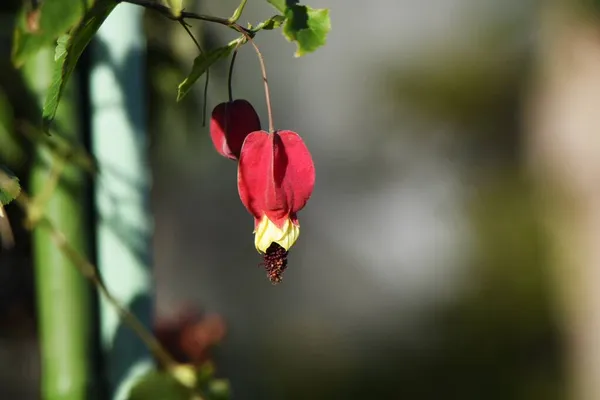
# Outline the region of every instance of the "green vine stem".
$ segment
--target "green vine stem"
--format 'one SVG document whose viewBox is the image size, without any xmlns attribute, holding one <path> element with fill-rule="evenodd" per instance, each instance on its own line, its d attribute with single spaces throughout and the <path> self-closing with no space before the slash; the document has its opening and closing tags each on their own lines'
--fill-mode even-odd
<svg viewBox="0 0 600 400">
<path fill-rule="evenodd" d="M 92 316 L 90 300 L 91 289 L 83 277 L 73 268 L 71 260 L 53 244 L 52 235 L 43 230 L 34 230 L 33 235 L 33 259 L 35 271 L 40 337 L 42 377 L 41 398 L 45 400 L 83 400 L 89 397 L 93 377 L 92 368 Z M 44 146 L 36 143 L 34 147 L 34 160 L 31 171 L 31 192 L 36 196 L 30 208 L 33 212 L 29 216 L 50 221 L 62 231 L 64 237 L 75 250 L 85 255 L 88 243 L 85 208 L 85 203 L 82 199 L 85 192 L 85 173 L 77 166 L 64 164 L 64 160 Z M 49 79 L 52 66 L 52 52 L 42 51 L 25 65 L 23 73 L 30 90 L 42 101 Z M 76 101 L 72 85 L 65 94 L 64 101 L 57 117 L 61 124 L 63 136 L 74 142 L 81 140 L 77 123 Z"/>
</svg>

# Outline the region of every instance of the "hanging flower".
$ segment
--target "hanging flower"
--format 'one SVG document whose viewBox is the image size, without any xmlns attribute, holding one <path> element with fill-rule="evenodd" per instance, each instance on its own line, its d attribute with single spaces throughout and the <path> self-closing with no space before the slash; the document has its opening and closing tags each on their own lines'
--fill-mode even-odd
<svg viewBox="0 0 600 400">
<path fill-rule="evenodd" d="M 257 131 L 249 134 L 243 144 L 238 166 L 238 190 L 242 203 L 255 218 L 255 247 L 264 257 L 264 265 L 270 280 L 274 283 L 280 282 L 282 274 L 287 266 L 287 253 L 298 238 L 300 229 L 297 214 L 305 205 L 313 191 L 315 179 L 315 169 L 311 155 L 302 139 L 297 133 L 290 131 L 278 131 L 270 134 L 265 131 Z"/>
<path fill-rule="evenodd" d="M 240 153 L 244 140 L 249 133 L 260 130 L 261 126 L 259 117 L 252 105 L 247 101 L 242 99 L 238 99 L 233 101 L 218 104 L 212 111 L 210 125 L 210 135 L 214 146 L 218 153 L 225 157 L 235 160 L 239 158 Z"/>
</svg>

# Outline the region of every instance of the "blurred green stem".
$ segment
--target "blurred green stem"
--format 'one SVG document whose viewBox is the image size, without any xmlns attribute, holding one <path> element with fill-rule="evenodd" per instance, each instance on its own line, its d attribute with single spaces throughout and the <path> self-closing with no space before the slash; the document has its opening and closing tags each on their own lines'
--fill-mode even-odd
<svg viewBox="0 0 600 400">
<path fill-rule="evenodd" d="M 89 285 L 60 249 L 56 247 L 49 232 L 36 228 L 33 233 L 33 257 L 35 266 L 42 373 L 41 398 L 48 400 L 81 400 L 89 398 L 91 341 L 89 291 Z M 57 228 L 61 230 L 72 247 L 85 255 L 87 244 L 85 204 L 85 175 L 79 168 L 60 159 L 45 146 L 38 143 L 35 147 L 35 158 L 32 166 L 30 189 L 33 196 L 43 194 L 44 199 L 39 204 L 41 211 Z M 53 65 L 53 51 L 42 51 L 24 67 L 24 76 L 30 89 L 37 97 L 41 106 L 46 89 L 50 83 Z M 60 126 L 62 135 L 74 142 L 80 142 L 73 91 L 71 90 L 65 96 L 55 122 Z"/>
</svg>

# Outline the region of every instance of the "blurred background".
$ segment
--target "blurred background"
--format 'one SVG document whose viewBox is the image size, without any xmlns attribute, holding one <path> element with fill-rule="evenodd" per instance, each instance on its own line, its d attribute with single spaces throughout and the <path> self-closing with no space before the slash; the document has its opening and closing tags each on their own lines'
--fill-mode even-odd
<svg viewBox="0 0 600 400">
<path fill-rule="evenodd" d="M 236 164 L 217 155 L 202 121 L 202 83 L 181 103 L 176 103 L 176 86 L 189 72 L 197 50 L 178 24 L 146 11 L 148 120 L 153 178 L 152 206 L 155 223 L 154 248 L 157 320 L 168 320 L 188 309 L 211 315 L 223 337 L 212 353 L 219 375 L 229 378 L 236 399 L 495 399 L 510 400 L 600 399 L 600 206 L 598 188 L 600 184 L 600 33 L 594 1 L 462 0 L 375 0 L 371 1 L 311 0 L 312 8 L 331 8 L 332 28 L 325 47 L 297 60 L 293 46 L 278 33 L 262 32 L 255 39 L 266 59 L 276 128 L 298 131 L 311 150 L 318 173 L 313 198 L 301 213 L 302 235 L 292 250 L 282 285 L 270 285 L 253 245 L 253 223 L 236 194 Z M 36 399 L 39 378 L 30 240 L 17 209 L 9 205 L 17 246 L 0 254 L 0 398 Z M 29 142 L 15 127 L 20 120 L 36 121 L 27 87 L 9 60 L 13 20 L 19 1 L 4 1 L 0 7 L 0 158 L 19 176 L 27 176 Z M 267 117 L 259 65 L 252 48 L 246 45 L 237 57 L 233 96 L 251 101 L 266 125 Z M 212 67 L 207 110 L 227 99 L 227 61 Z M 235 36 L 221 26 L 193 22 L 193 30 L 207 48 L 225 44 Z M 218 16 L 230 15 L 237 1 L 186 1 L 187 9 Z M 275 14 L 267 1 L 249 1 L 240 23 L 256 23 Z"/>
</svg>

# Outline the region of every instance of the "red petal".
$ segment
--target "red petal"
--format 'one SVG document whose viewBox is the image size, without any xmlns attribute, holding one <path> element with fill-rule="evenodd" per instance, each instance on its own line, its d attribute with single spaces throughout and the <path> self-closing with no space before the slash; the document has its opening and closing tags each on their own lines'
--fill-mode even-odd
<svg viewBox="0 0 600 400">
<path fill-rule="evenodd" d="M 232 102 L 221 103 L 215 107 L 212 113 L 210 125 L 210 135 L 216 150 L 223 156 L 234 160 L 238 160 L 242 145 L 244 140 L 249 133 L 261 129 L 260 120 L 256 112 L 250 103 L 245 100 L 239 99 Z"/>
<path fill-rule="evenodd" d="M 271 135 L 264 131 L 257 131 L 248 135 L 243 145 L 238 166 L 238 190 L 243 203 L 256 219 L 260 219 L 265 214 L 276 224 L 281 226 L 289 216 L 295 220 L 295 213 L 302 209 L 312 194 L 315 180 L 315 171 L 313 161 L 309 151 L 299 135 L 291 131 L 279 131 Z"/>
</svg>

